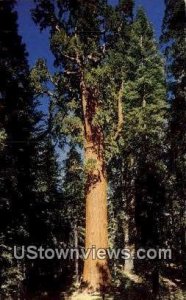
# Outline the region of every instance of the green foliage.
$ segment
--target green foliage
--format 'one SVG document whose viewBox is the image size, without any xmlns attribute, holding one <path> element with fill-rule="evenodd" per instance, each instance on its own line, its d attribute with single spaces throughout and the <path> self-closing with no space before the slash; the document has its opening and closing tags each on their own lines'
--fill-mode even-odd
<svg viewBox="0 0 186 300">
<path fill-rule="evenodd" d="M 153 34 L 151 26 L 148 22 L 144 12 L 141 8 L 137 13 L 137 15 L 131 30 L 131 36 L 130 45 L 126 61 L 127 68 L 124 95 L 126 125 L 125 138 L 129 143 L 131 145 L 137 146 L 137 144 L 142 142 L 143 137 L 146 137 L 146 140 L 153 145 L 155 143 L 160 143 L 165 134 L 167 105 L 166 102 L 165 77 L 162 59 L 158 52 L 157 46 L 153 38 Z"/>
<path fill-rule="evenodd" d="M 12 250 L 11 248 L 4 245 L 1 245 L 1 256 L 0 260 L 1 268 L 1 275 L 0 277 L 2 282 L 3 282 L 1 286 L 1 292 L 3 292 L 3 295 L 6 295 L 6 297 L 11 297 L 19 295 L 21 290 L 21 286 L 23 285 L 23 281 L 25 280 L 25 275 L 22 271 L 23 262 L 16 261 L 12 254 Z"/>
<path fill-rule="evenodd" d="M 25 49 L 25 45 L 22 43 L 21 38 L 18 34 L 17 21 L 17 15 L 14 9 L 15 1 L 1 1 L 0 10 L 0 129 L 0 220 L 0 233 L 1 255 L 0 282 L 0 290 L 4 295 L 18 294 L 22 286 L 24 275 L 23 270 L 24 262 L 17 263 L 11 256 L 11 252 L 13 245 L 20 245 L 28 242 L 28 224 L 29 222 L 28 209 L 33 197 L 34 181 L 33 179 L 34 175 L 32 167 L 33 158 L 35 155 L 35 147 L 33 142 L 33 138 L 35 131 L 35 124 L 37 123 L 39 116 L 35 108 L 36 104 L 33 98 L 28 78 L 29 76 L 27 60 L 27 55 Z"/>
<path fill-rule="evenodd" d="M 71 116 L 68 116 L 64 117 L 63 121 L 63 125 L 61 128 L 61 133 L 65 135 L 66 136 L 70 135 L 69 134 L 69 132 L 72 136 L 71 140 L 72 142 L 73 143 L 82 145 L 83 141 L 83 131 L 81 119 L 77 116 L 69 115 Z M 70 102 L 70 104 L 71 109 L 73 104 L 72 102 L 72 106 Z"/>
<path fill-rule="evenodd" d="M 184 1 L 167 0 L 162 39 L 165 44 L 165 54 L 167 58 L 168 89 L 169 93 L 167 102 L 164 61 L 154 37 L 152 28 L 143 9 L 139 9 L 133 19 L 134 0 L 123 0 L 113 7 L 103 0 L 95 1 L 69 1 L 35 0 L 35 8 L 32 12 L 32 16 L 41 29 L 49 28 L 50 38 L 50 47 L 55 59 L 55 74 L 50 72 L 44 59 L 39 59 L 29 75 L 25 49 L 17 32 L 16 14 L 13 10 L 14 1 L 3 1 L 0 9 L 0 151 L 0 243 L 2 248 L 0 277 L 1 291 L 6 297 L 22 297 L 23 284 L 37 290 L 37 280 L 44 290 L 60 287 L 64 280 L 77 272 L 77 262 L 63 261 L 26 261 L 16 262 L 10 253 L 14 243 L 18 246 L 32 244 L 45 247 L 60 248 L 64 246 L 84 248 L 85 228 L 84 188 L 87 174 L 95 169 L 96 160 L 92 159 L 83 162 L 83 145 L 85 134 L 84 121 L 84 112 L 90 119 L 92 127 L 101 130 L 103 134 L 105 150 L 104 156 L 107 167 L 109 186 L 109 227 L 111 248 L 122 248 L 126 246 L 147 247 L 173 246 L 176 255 L 175 262 L 180 264 L 183 251 L 183 206 L 185 178 L 185 131 L 184 66 L 185 53 L 184 38 Z M 153 277 L 154 270 L 161 273 L 167 268 L 166 264 L 151 262 L 146 263 L 136 261 L 135 271 L 147 277 Z M 41 96 L 50 98 L 48 116 L 41 115 L 35 110 Z M 88 108 L 85 113 L 82 108 L 82 83 L 86 86 L 86 95 L 89 102 Z M 111 262 L 113 273 L 124 264 L 122 260 Z M 82 263 L 80 259 L 78 267 L 81 273 Z M 59 171 L 59 160 L 62 167 Z"/>
<path fill-rule="evenodd" d="M 1 129 L 0 132 L 0 151 L 3 149 L 5 140 L 6 140 L 6 136 L 5 131 Z"/>
<path fill-rule="evenodd" d="M 124 124 L 119 138 L 115 147 L 117 150 L 112 157 L 108 166 L 108 171 L 110 183 L 110 200 L 112 209 L 111 211 L 112 215 L 110 224 L 112 236 L 111 241 L 114 248 L 121 248 L 125 242 L 125 238 L 128 233 L 129 239 L 125 247 L 145 247 L 148 245 L 156 246 L 164 243 L 165 238 L 163 229 L 165 206 L 165 191 L 167 171 L 167 167 L 166 162 L 163 158 L 167 150 L 165 144 L 167 125 L 167 111 L 165 79 L 163 60 L 159 53 L 158 48 L 153 36 L 152 28 L 143 10 L 139 9 L 133 23 L 129 26 L 128 37 L 128 45 L 122 45 L 122 33 L 118 45 L 117 56 L 111 51 L 111 66 L 113 62 L 113 71 L 118 70 L 118 66 L 124 82 L 124 89 L 122 98 L 124 118 Z M 124 262 L 116 261 L 115 266 L 120 266 Z M 153 262 L 149 267 L 150 273 L 154 267 Z M 112 76 L 119 82 L 118 74 Z M 136 267 L 140 270 L 140 263 Z"/>
<path fill-rule="evenodd" d="M 41 59 L 39 59 L 36 64 L 35 68 L 32 69 L 30 73 L 30 75 L 31 85 L 34 90 L 36 95 L 39 94 L 39 95 L 44 94 L 47 92 L 47 83 L 49 80 L 49 73 L 47 69 L 45 61 Z"/>
<path fill-rule="evenodd" d="M 83 200 L 84 198 L 84 187 L 85 177 L 83 173 L 83 166 L 81 154 L 80 154 L 78 149 L 74 146 L 71 146 L 68 152 L 64 161 L 64 165 L 63 186 L 62 184 L 63 190 L 63 203 L 62 214 L 67 224 L 70 224 L 70 236 L 68 242 L 68 247 L 76 248 L 80 249 L 84 247 L 85 235 L 85 204 Z M 75 267 L 74 262 L 73 262 L 71 273 L 76 275 L 76 280 L 80 275 Z M 83 261 L 81 259 L 75 264 L 78 264 L 78 269 L 82 268 Z"/>
<path fill-rule="evenodd" d="M 184 233 L 185 229 L 184 218 L 184 200 L 186 196 L 185 192 L 186 190 L 186 178 L 185 174 L 186 164 L 186 132 L 185 128 L 186 112 L 185 83 L 185 61 L 186 57 L 185 36 L 185 0 L 174 1 L 168 0 L 164 2 L 166 7 L 163 23 L 161 41 L 166 59 L 167 83 L 167 94 L 170 105 L 169 116 L 169 127 L 167 139 L 167 143 L 169 144 L 169 160 L 168 189 L 169 201 L 167 201 L 167 221 L 170 227 L 173 219 L 176 226 L 171 227 L 171 235 L 169 235 L 169 242 L 172 246 L 182 265 L 184 265 Z"/>
<path fill-rule="evenodd" d="M 73 146 L 68 150 L 67 156 L 64 162 L 64 173 L 63 180 L 64 202 L 65 200 L 64 207 L 66 212 L 65 213 L 66 216 L 71 223 L 72 224 L 79 222 L 81 226 L 82 225 L 82 221 L 84 218 L 82 213 L 82 220 L 80 217 L 79 213 L 83 209 L 84 211 L 84 201 L 83 203 L 84 192 L 83 183 L 84 185 L 83 170 L 82 159 L 80 154 L 77 149 Z"/>
<path fill-rule="evenodd" d="M 94 171 L 92 170 L 95 170 L 96 163 L 97 163 L 96 159 L 87 159 L 89 160 L 85 161 L 84 166 L 85 174 L 89 174 L 90 173 Z"/>
<path fill-rule="evenodd" d="M 99 104 L 99 108 L 93 117 L 93 124 L 101 127 L 104 132 L 105 138 L 105 144 L 108 145 L 108 155 L 112 156 L 112 152 L 117 151 L 116 143 L 113 138 L 117 129 L 117 119 L 118 95 L 121 84 L 121 79 L 124 75 L 123 57 L 126 53 L 126 40 L 122 38 L 128 35 L 127 31 L 131 22 L 132 15 L 133 1 L 123 1 L 119 3 L 116 9 L 109 5 L 104 1 L 98 1 L 96 4 L 92 1 L 85 3 L 80 1 L 78 5 L 66 2 L 53 4 L 49 1 L 36 1 L 36 8 L 33 12 L 34 20 L 39 23 L 42 29 L 48 26 L 51 30 L 50 43 L 52 51 L 56 60 L 55 63 L 59 68 L 55 76 L 59 79 L 54 83 L 53 76 L 50 75 L 50 79 L 53 84 L 52 97 L 54 105 L 54 125 L 61 140 L 61 144 L 70 143 L 76 143 L 82 146 L 83 128 L 84 123 L 81 104 L 80 85 L 81 78 L 80 77 L 83 69 L 84 78 L 87 89 L 98 99 Z M 42 93 L 46 86 L 44 88 L 45 80 L 39 63 L 32 73 L 32 79 L 37 89 Z M 69 10 L 69 16 L 64 15 L 65 10 Z M 118 31 L 118 35 L 114 34 Z"/>
</svg>

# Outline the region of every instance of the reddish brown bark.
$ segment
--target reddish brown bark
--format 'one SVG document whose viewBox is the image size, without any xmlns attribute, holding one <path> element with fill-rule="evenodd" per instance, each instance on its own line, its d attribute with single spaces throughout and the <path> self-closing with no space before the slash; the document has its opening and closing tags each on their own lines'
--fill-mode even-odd
<svg viewBox="0 0 186 300">
<path fill-rule="evenodd" d="M 92 92 L 88 91 L 83 80 L 82 79 L 81 85 L 83 113 L 84 115 L 84 138 L 85 164 L 89 165 L 91 161 L 91 168 L 87 170 L 87 174 L 85 190 L 86 202 L 86 250 L 94 248 L 96 249 L 108 249 L 108 231 L 107 208 L 107 185 L 106 172 L 104 158 L 104 143 L 103 134 L 100 126 L 94 124 L 93 120 L 98 108 L 98 102 L 94 95 L 92 97 Z M 89 289 L 95 290 L 99 290 L 109 285 L 110 279 L 110 274 L 108 266 L 107 259 L 93 259 L 92 254 L 84 262 L 83 280 L 87 285 Z"/>
</svg>

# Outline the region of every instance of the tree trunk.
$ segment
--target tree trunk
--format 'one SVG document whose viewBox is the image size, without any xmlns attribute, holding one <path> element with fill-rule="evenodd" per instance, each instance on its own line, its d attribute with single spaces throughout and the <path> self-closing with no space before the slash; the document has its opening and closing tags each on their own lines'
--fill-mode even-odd
<svg viewBox="0 0 186 300">
<path fill-rule="evenodd" d="M 128 215 L 125 219 L 124 234 L 124 239 L 125 249 L 127 249 L 129 250 L 131 255 L 133 255 L 135 251 L 135 247 L 133 243 L 132 245 L 130 242 L 129 235 L 130 234 L 129 231 L 129 217 Z M 132 274 L 134 270 L 134 262 L 132 258 L 128 259 L 126 259 L 125 262 L 124 268 L 124 272 L 129 273 L 131 273 Z"/>
<path fill-rule="evenodd" d="M 86 174 L 85 196 L 86 198 L 86 227 L 85 246 L 86 250 L 95 248 L 96 252 L 99 248 L 107 250 L 108 246 L 108 231 L 107 208 L 107 187 L 106 172 L 104 160 L 104 143 L 103 134 L 100 126 L 94 124 L 93 120 L 98 108 L 98 101 L 93 97 L 91 92 L 86 89 L 83 80 L 82 83 L 82 102 L 84 118 L 84 148 L 85 154 L 84 158 Z M 110 274 L 108 266 L 107 258 L 103 259 L 99 259 L 98 257 L 93 257 L 93 249 L 91 253 L 84 263 L 83 282 L 87 285 L 88 289 L 94 291 L 103 289 L 109 285 L 110 279 Z"/>
<path fill-rule="evenodd" d="M 78 249 L 78 228 L 77 223 L 76 221 L 74 228 L 74 243 L 75 249 Z M 75 270 L 76 282 L 79 282 L 79 261 L 77 257 L 75 259 Z"/>
<path fill-rule="evenodd" d="M 134 241 L 136 240 L 136 234 L 135 213 L 135 205 L 136 205 L 135 201 L 135 197 L 134 176 L 134 160 L 131 156 L 128 167 L 129 175 L 128 181 L 128 185 L 126 199 L 125 204 L 126 202 L 125 209 L 124 232 L 124 244 L 126 249 L 130 250 L 130 254 L 133 256 L 135 253 L 135 245 Z M 125 260 L 124 271 L 127 273 L 131 273 L 131 275 L 134 271 L 134 261 L 132 258 L 130 259 Z"/>
</svg>

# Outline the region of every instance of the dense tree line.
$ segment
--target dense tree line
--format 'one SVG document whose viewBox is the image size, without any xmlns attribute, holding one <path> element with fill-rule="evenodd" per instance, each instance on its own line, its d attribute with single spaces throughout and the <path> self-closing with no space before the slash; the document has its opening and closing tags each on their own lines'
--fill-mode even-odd
<svg viewBox="0 0 186 300">
<path fill-rule="evenodd" d="M 185 46 L 184 42 L 185 4 L 184 0 L 175 1 L 166 0 L 161 39 L 162 52 L 154 37 L 153 28 L 149 21 L 143 8 L 139 8 L 134 15 L 134 0 L 122 0 L 112 6 L 105 0 L 93 1 L 73 0 L 67 1 L 35 0 L 32 15 L 33 20 L 41 30 L 49 29 L 49 44 L 55 59 L 54 63 L 55 73 L 50 71 L 44 58 L 39 58 L 35 65 L 29 70 L 26 49 L 18 32 L 16 6 L 16 0 L 1 0 L 0 5 L 0 252 L 0 299 L 43 299 L 47 294 L 49 299 L 61 299 L 63 291 L 69 297 L 72 292 L 78 290 L 93 293 L 110 294 L 115 299 L 171 299 L 171 293 L 177 299 L 183 299 L 183 291 L 185 242 L 184 238 L 185 232 L 184 217 L 186 178 L 185 174 L 186 162 L 186 102 L 184 93 L 185 73 Z M 154 260 L 92 259 L 41 260 L 17 259 L 13 256 L 13 247 L 21 248 L 29 245 L 55 249 L 70 248 L 87 249 L 93 247 L 107 249 L 129 249 L 134 255 L 139 248 L 148 249 L 171 248 L 173 256 L 171 260 Z M 39 103 L 48 99 L 49 104 L 46 114 L 39 110 Z"/>
</svg>

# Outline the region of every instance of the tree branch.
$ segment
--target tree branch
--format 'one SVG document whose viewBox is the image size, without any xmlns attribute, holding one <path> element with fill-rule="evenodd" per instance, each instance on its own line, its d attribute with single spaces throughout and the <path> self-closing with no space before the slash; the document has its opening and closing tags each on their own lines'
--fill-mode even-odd
<svg viewBox="0 0 186 300">
<path fill-rule="evenodd" d="M 69 75 L 77 75 L 81 73 L 78 71 L 70 71 L 66 70 L 65 69 L 64 74 Z"/>
<path fill-rule="evenodd" d="M 72 57 L 66 54 L 62 53 L 61 54 L 62 56 L 72 61 L 76 61 L 74 62 L 78 63 L 78 60 L 74 57 Z"/>
</svg>

